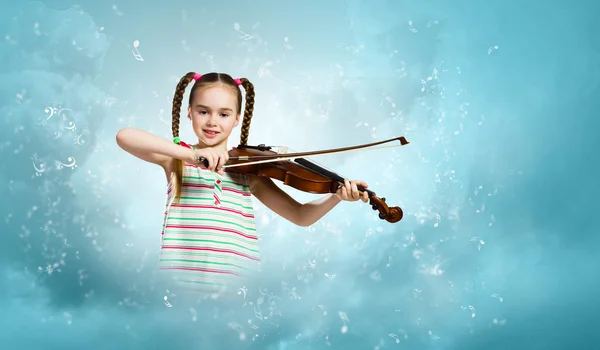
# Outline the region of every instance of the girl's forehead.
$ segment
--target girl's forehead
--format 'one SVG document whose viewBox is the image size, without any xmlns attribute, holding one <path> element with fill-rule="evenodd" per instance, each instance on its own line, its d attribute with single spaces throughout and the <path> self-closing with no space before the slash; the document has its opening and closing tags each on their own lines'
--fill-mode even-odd
<svg viewBox="0 0 600 350">
<path fill-rule="evenodd" d="M 202 98 L 203 97 L 219 97 L 226 98 L 226 97 L 235 99 L 238 97 L 235 93 L 232 88 L 225 85 L 210 85 L 212 86 L 203 87 L 196 90 L 196 97 Z"/>
<path fill-rule="evenodd" d="M 220 108 L 229 108 L 235 110 L 237 102 L 237 96 L 232 88 L 225 86 L 215 85 L 201 88 L 195 91 L 193 102 L 194 105 L 202 105 L 207 107 Z"/>
</svg>

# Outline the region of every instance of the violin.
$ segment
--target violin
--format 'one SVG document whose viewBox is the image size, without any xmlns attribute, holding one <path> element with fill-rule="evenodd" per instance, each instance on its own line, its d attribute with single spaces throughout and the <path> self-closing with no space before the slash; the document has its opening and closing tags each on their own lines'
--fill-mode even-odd
<svg viewBox="0 0 600 350">
<path fill-rule="evenodd" d="M 345 152 L 377 145 L 393 141 L 400 141 L 400 145 L 387 147 L 403 146 L 409 143 L 403 136 L 391 139 L 363 145 L 319 151 L 292 153 L 280 153 L 273 151 L 273 147 L 262 144 L 255 146 L 243 145 L 241 144 L 229 151 L 229 159 L 223 167 L 228 172 L 247 174 L 258 176 L 264 176 L 279 181 L 300 191 L 317 194 L 335 193 L 345 182 L 343 177 L 308 160 L 303 157 Z M 378 197 L 376 193 L 359 185 L 357 187 L 359 191 L 368 193 L 370 204 L 373 210 L 379 211 L 379 218 L 388 222 L 393 223 L 400 221 L 403 217 L 403 210 L 397 206 L 391 207 L 387 205 L 385 198 Z M 197 159 L 208 166 L 208 160 L 201 158 Z"/>
</svg>

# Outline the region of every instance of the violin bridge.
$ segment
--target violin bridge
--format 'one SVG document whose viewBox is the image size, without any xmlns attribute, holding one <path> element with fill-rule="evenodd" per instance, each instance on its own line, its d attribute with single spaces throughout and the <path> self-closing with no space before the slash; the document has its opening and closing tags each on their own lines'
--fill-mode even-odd
<svg viewBox="0 0 600 350">
<path fill-rule="evenodd" d="M 284 154 L 288 153 L 288 147 L 284 146 L 279 146 L 277 150 L 277 154 Z"/>
</svg>

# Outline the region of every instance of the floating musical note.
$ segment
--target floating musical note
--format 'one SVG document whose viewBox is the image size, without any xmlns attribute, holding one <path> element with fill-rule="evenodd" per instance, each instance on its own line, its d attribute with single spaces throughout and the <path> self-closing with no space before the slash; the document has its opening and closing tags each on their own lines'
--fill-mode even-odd
<svg viewBox="0 0 600 350">
<path fill-rule="evenodd" d="M 262 78 L 264 76 L 270 74 L 270 70 L 267 68 L 273 65 L 273 62 L 269 61 L 268 61 L 261 65 L 261 66 L 258 71 L 258 75 Z"/>
<path fill-rule="evenodd" d="M 289 43 L 289 39 L 290 38 L 286 37 L 284 39 L 284 46 L 288 49 L 293 49 L 293 48 Z"/>
<path fill-rule="evenodd" d="M 70 325 L 72 324 L 72 316 L 69 312 L 65 312 L 63 313 L 67 320 L 67 324 Z"/>
<path fill-rule="evenodd" d="M 454 134 L 454 135 L 458 135 L 459 134 L 463 131 L 463 127 L 464 127 L 462 123 L 460 123 L 459 126 L 459 130 L 455 131 Z"/>
<path fill-rule="evenodd" d="M 440 337 L 436 335 L 431 331 L 433 330 L 429 330 L 428 333 L 430 337 L 432 340 L 436 340 L 440 339 Z"/>
<path fill-rule="evenodd" d="M 417 30 L 413 27 L 413 23 L 412 20 L 410 20 L 408 21 L 409 29 L 410 31 L 414 33 L 417 33 Z"/>
<path fill-rule="evenodd" d="M 68 157 L 67 160 L 70 163 L 66 164 L 59 161 L 56 162 L 56 169 L 61 169 L 64 167 L 72 168 L 73 169 L 77 167 L 76 162 L 76 160 L 72 157 Z"/>
<path fill-rule="evenodd" d="M 495 217 L 492 213 L 490 220 L 490 222 L 488 224 L 489 227 L 493 226 L 493 224 L 494 224 L 496 220 L 495 221 Z"/>
<path fill-rule="evenodd" d="M 228 325 L 229 327 L 237 332 L 238 332 L 240 341 L 241 340 L 245 340 L 246 336 L 242 329 L 241 325 L 238 324 L 234 322 L 229 322 Z"/>
<path fill-rule="evenodd" d="M 496 298 L 500 301 L 498 302 L 503 302 L 503 297 L 502 297 L 498 294 L 495 293 L 491 295 L 492 298 Z"/>
<path fill-rule="evenodd" d="M 234 22 L 234 30 L 237 32 L 239 37 L 244 40 L 250 40 L 254 38 L 254 37 L 242 31 L 241 30 L 240 24 L 236 22 L 235 24 Z"/>
<path fill-rule="evenodd" d="M 343 323 L 343 325 L 341 328 L 341 333 L 347 333 L 348 329 L 348 325 L 350 322 L 345 312 L 343 312 L 339 311 L 338 313 Z"/>
<path fill-rule="evenodd" d="M 438 227 L 440 222 L 441 217 L 440 216 L 439 214 L 435 214 L 436 218 L 436 223 L 434 223 L 434 227 Z"/>
<path fill-rule="evenodd" d="M 436 68 L 434 68 L 431 76 L 427 77 L 428 82 L 429 81 L 434 80 L 438 80 L 438 72 Z"/>
<path fill-rule="evenodd" d="M 481 118 L 479 122 L 478 123 L 479 126 L 481 126 L 484 122 L 485 119 L 483 115 L 481 115 Z"/>
<path fill-rule="evenodd" d="M 117 7 L 117 5 L 113 4 L 112 7 L 113 12 L 118 16 L 123 16 L 123 14 Z"/>
<path fill-rule="evenodd" d="M 317 306 L 323 311 L 323 316 L 326 316 L 327 314 L 327 309 L 324 307 L 326 306 L 320 305 Z"/>
<path fill-rule="evenodd" d="M 100 35 L 100 32 L 104 31 L 105 28 L 102 26 L 100 27 L 99 27 L 95 33 L 96 38 L 98 39 Z"/>
<path fill-rule="evenodd" d="M 491 46 L 488 50 L 488 55 L 489 55 L 494 51 L 499 49 L 499 46 L 497 45 L 493 45 L 495 46 Z"/>
<path fill-rule="evenodd" d="M 395 339 L 396 343 L 400 343 L 400 340 L 396 334 L 392 333 L 389 333 L 391 334 L 387 334 L 391 337 Z"/>
<path fill-rule="evenodd" d="M 494 324 L 502 326 L 506 324 L 506 319 L 499 320 L 496 318 L 495 317 L 492 321 Z"/>
<path fill-rule="evenodd" d="M 389 97 L 385 97 L 384 100 L 388 101 L 394 109 L 396 106 L 396 105 L 394 101 L 391 97 L 387 96 Z M 380 107 L 383 103 L 383 100 L 380 104 Z"/>
<path fill-rule="evenodd" d="M 35 160 L 35 158 L 32 162 L 35 172 L 34 176 L 41 176 L 46 170 L 46 168 L 45 163 L 40 163 L 40 166 L 36 165 Z"/>
<path fill-rule="evenodd" d="M 191 308 L 189 309 L 192 315 L 192 321 L 195 322 L 197 321 L 197 311 L 193 308 Z"/>
<path fill-rule="evenodd" d="M 39 29 L 39 23 L 35 22 L 34 25 L 34 32 L 37 36 L 41 36 L 41 33 Z"/>
<path fill-rule="evenodd" d="M 248 321 L 247 321 L 249 325 L 252 329 L 257 329 L 260 327 L 256 325 L 252 322 L 252 319 L 248 319 Z"/>
<path fill-rule="evenodd" d="M 134 56 L 136 60 L 141 61 L 145 61 L 139 52 L 138 48 L 140 44 L 141 43 L 137 40 L 136 39 L 133 43 L 133 46 L 132 53 Z"/>
<path fill-rule="evenodd" d="M 471 312 L 471 317 L 474 318 L 476 317 L 476 309 L 471 305 L 466 306 L 468 307 L 462 306 L 461 305 L 461 309 L 465 310 L 469 309 Z"/>
<path fill-rule="evenodd" d="M 173 306 L 169 303 L 168 298 L 167 296 L 164 296 L 164 304 L 168 307 L 170 308 L 171 307 Z"/>
<path fill-rule="evenodd" d="M 435 21 L 429 21 L 427 24 L 427 28 L 429 28 L 434 25 L 438 25 L 439 23 L 439 21 L 437 20 L 433 20 Z"/>
<path fill-rule="evenodd" d="M 83 134 L 80 135 L 75 138 L 74 144 L 75 143 L 77 145 L 83 145 L 87 142 L 86 141 L 81 139 L 83 135 Z"/>
<path fill-rule="evenodd" d="M 76 44 L 78 43 L 74 40 L 73 39 L 72 44 L 75 48 L 78 51 L 80 51 L 84 49 Z"/>
<path fill-rule="evenodd" d="M 242 295 L 243 293 L 243 298 L 245 301 L 246 297 L 247 289 L 244 287 L 242 287 L 238 289 L 237 293 L 238 295 Z"/>
<path fill-rule="evenodd" d="M 389 260 L 388 258 L 388 264 L 387 262 L 386 267 L 390 267 L 392 262 L 392 257 L 390 256 L 388 256 Z"/>
</svg>

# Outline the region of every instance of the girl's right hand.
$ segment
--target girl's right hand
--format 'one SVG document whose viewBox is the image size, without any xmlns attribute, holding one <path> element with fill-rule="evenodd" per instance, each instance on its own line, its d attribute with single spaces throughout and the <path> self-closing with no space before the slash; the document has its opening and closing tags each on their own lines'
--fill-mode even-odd
<svg viewBox="0 0 600 350">
<path fill-rule="evenodd" d="M 211 171 L 216 172 L 221 175 L 224 175 L 224 171 L 222 168 L 226 163 L 229 157 L 228 152 L 219 151 L 209 147 L 200 149 L 192 150 L 192 160 L 191 164 L 206 166 L 202 161 L 198 161 L 199 158 L 205 158 L 208 164 L 207 168 Z"/>
</svg>

